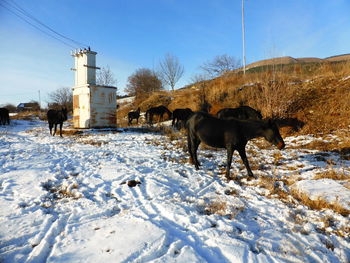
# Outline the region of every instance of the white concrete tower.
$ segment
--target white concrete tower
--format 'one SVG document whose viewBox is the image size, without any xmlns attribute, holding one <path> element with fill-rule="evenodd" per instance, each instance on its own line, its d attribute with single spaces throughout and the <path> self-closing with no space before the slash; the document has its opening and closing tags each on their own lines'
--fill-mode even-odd
<svg viewBox="0 0 350 263">
<path fill-rule="evenodd" d="M 75 69 L 71 69 L 75 71 L 75 85 L 73 88 L 73 124 L 75 128 L 97 128 L 116 127 L 116 87 L 96 85 L 96 70 L 99 69 L 96 65 L 96 52 L 89 50 L 91 48 L 87 49 L 75 51 L 71 54 L 75 59 Z"/>
<path fill-rule="evenodd" d="M 96 69 L 100 69 L 96 66 L 96 55 L 97 53 L 90 50 L 89 50 L 83 49 L 85 50 L 80 50 L 76 52 L 72 52 L 72 56 L 75 57 L 75 87 L 82 86 L 88 84 L 92 85 L 96 85 Z"/>
</svg>

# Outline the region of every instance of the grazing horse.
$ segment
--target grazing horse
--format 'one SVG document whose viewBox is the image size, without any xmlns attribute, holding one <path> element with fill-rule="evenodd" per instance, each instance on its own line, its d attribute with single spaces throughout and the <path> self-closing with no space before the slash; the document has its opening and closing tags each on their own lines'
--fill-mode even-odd
<svg viewBox="0 0 350 263">
<path fill-rule="evenodd" d="M 153 107 L 149 108 L 146 112 L 145 116 L 148 123 L 152 124 L 153 122 L 153 117 L 154 115 L 158 115 L 159 116 L 158 123 L 162 121 L 163 121 L 163 116 L 166 112 L 171 119 L 172 113 L 167 107 L 160 105 L 162 106 Z"/>
<path fill-rule="evenodd" d="M 240 119 L 243 120 L 249 120 L 247 119 L 254 120 L 261 120 L 262 118 L 261 112 L 254 109 L 248 106 L 239 106 L 241 107 L 233 108 L 226 108 L 222 109 L 217 112 L 217 117 L 221 119 L 234 118 Z"/>
<path fill-rule="evenodd" d="M 179 123 L 185 124 L 186 122 L 190 117 L 193 113 L 193 111 L 189 108 L 181 109 L 179 108 L 174 110 L 172 115 L 173 119 L 172 122 L 172 126 L 175 127 L 179 128 Z"/>
<path fill-rule="evenodd" d="M 67 120 L 67 110 L 68 109 L 64 108 L 61 110 L 54 110 L 52 109 L 48 110 L 47 114 L 48 124 L 49 122 L 50 135 L 55 136 L 58 123 L 60 126 L 60 136 L 63 137 L 62 134 L 62 130 L 63 122 Z M 54 131 L 52 135 L 52 129 L 54 125 Z"/>
<path fill-rule="evenodd" d="M 133 119 L 136 119 L 137 120 L 137 124 L 138 124 L 138 120 L 140 116 L 140 107 L 137 107 L 139 108 L 135 111 L 130 111 L 128 114 L 128 125 L 131 125 Z"/>
<path fill-rule="evenodd" d="M 10 124 L 9 111 L 7 108 L 0 108 L 0 124 L 3 125 L 7 125 L 5 124 L 9 125 Z"/>
<path fill-rule="evenodd" d="M 226 179 L 230 179 L 230 169 L 234 150 L 237 150 L 247 170 L 249 176 L 254 177 L 248 162 L 245 149 L 247 142 L 252 139 L 258 137 L 264 137 L 266 140 L 275 145 L 280 149 L 284 148 L 285 144 L 276 125 L 270 120 L 253 120 L 223 119 L 219 119 L 203 112 L 195 112 L 187 122 L 188 147 L 192 164 L 193 162 L 197 170 L 199 168 L 200 164 L 197 158 L 197 150 L 200 143 L 203 142 L 210 146 L 218 148 L 226 148 L 227 154 Z"/>
</svg>

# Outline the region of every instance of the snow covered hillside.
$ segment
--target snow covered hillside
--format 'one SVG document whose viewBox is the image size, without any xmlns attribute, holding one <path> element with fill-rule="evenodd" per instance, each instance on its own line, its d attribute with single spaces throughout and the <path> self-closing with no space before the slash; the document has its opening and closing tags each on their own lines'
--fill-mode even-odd
<svg viewBox="0 0 350 263">
<path fill-rule="evenodd" d="M 224 174 L 226 151 L 201 148 L 198 154 L 203 167 L 197 171 L 188 161 L 188 155 L 182 147 L 185 143 L 182 138 L 171 141 L 165 135 L 133 131 L 85 131 L 81 134 L 51 137 L 46 123 L 39 121 L 17 121 L 6 127 L 0 126 L 0 262 L 270 262 L 350 262 L 349 214 L 350 206 L 350 192 L 349 188 L 350 162 L 338 152 L 325 152 L 302 148 L 306 144 L 316 140 L 338 140 L 334 135 L 323 138 L 304 136 L 285 138 L 286 148 L 282 152 L 258 139 L 248 143 L 247 152 L 253 171 L 259 179 L 247 181 L 245 168 L 235 152 L 231 172 L 237 179 L 226 182 Z M 305 205 L 307 200 L 312 205 L 321 204 L 329 209 L 312 209 Z M 330 171 L 343 176 L 338 179 L 322 176 Z"/>
</svg>

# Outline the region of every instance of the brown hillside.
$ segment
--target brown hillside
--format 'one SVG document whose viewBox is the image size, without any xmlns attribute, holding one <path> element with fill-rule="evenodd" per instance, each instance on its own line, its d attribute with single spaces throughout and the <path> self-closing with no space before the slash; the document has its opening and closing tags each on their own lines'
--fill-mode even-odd
<svg viewBox="0 0 350 263">
<path fill-rule="evenodd" d="M 198 111 L 203 103 L 208 103 L 212 106 L 209 113 L 215 114 L 220 109 L 226 107 L 237 107 L 241 105 L 248 105 L 261 111 L 264 118 L 296 118 L 305 124 L 299 133 L 312 133 L 329 132 L 350 127 L 350 62 L 328 64 L 311 73 L 304 74 L 303 71 L 297 69 L 289 73 L 268 70 L 261 73 L 235 74 L 231 74 L 208 81 L 195 84 L 180 90 L 156 93 L 132 106 L 135 110 L 139 105 L 144 112 L 148 107 L 163 104 L 171 110 L 188 107 Z M 285 132 L 294 132 L 289 128 L 284 128 Z M 118 115 L 118 119 L 125 117 Z"/>
<path fill-rule="evenodd" d="M 324 60 L 329 61 L 335 62 L 336 61 L 343 61 L 350 60 L 350 54 L 346 54 L 342 55 L 332 56 L 324 59 Z"/>
<path fill-rule="evenodd" d="M 262 66 L 279 64 L 290 64 L 299 62 L 297 61 L 298 60 L 289 56 L 284 56 L 286 57 L 280 57 L 269 59 L 267 59 L 255 62 L 250 64 L 246 66 L 246 69 L 248 69 Z"/>
<path fill-rule="evenodd" d="M 279 57 L 268 59 L 258 61 L 247 65 L 246 70 L 264 66 L 277 65 L 285 65 L 303 63 L 319 63 L 332 62 L 349 61 L 350 59 L 350 54 L 345 54 L 343 55 L 339 55 L 328 57 L 323 59 L 314 57 L 296 58 L 291 57 L 289 56 Z"/>
</svg>

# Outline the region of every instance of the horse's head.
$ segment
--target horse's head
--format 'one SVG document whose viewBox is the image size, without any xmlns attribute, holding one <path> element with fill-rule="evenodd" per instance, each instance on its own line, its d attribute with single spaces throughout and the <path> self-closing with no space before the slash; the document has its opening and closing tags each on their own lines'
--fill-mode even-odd
<svg viewBox="0 0 350 263">
<path fill-rule="evenodd" d="M 278 147 L 277 148 L 281 150 L 282 149 L 285 147 L 285 144 L 282 137 L 281 136 L 278 128 L 275 122 L 270 119 L 270 120 L 267 121 L 267 124 L 265 128 L 264 127 L 263 135 L 265 139 L 274 145 Z"/>
</svg>

